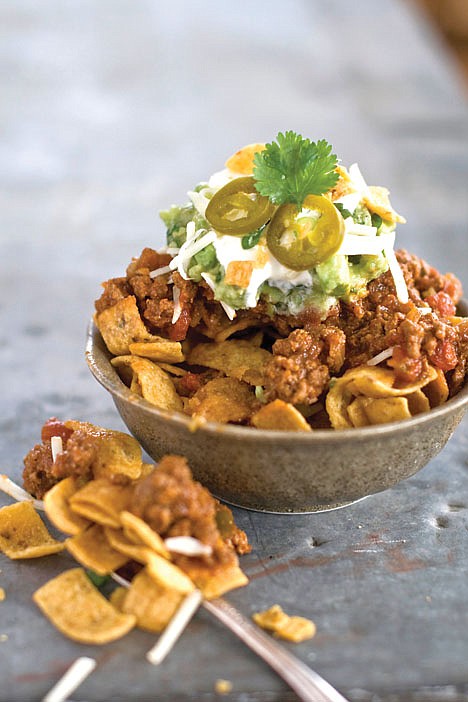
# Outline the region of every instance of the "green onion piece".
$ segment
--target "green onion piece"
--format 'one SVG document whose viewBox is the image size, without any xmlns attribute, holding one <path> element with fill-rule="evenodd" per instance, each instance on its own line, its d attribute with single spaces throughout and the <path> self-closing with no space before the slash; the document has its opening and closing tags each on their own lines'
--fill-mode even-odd
<svg viewBox="0 0 468 702">
<path fill-rule="evenodd" d="M 263 226 L 256 231 L 242 237 L 241 244 L 243 249 L 248 249 L 252 248 L 257 245 L 266 226 Z"/>
</svg>

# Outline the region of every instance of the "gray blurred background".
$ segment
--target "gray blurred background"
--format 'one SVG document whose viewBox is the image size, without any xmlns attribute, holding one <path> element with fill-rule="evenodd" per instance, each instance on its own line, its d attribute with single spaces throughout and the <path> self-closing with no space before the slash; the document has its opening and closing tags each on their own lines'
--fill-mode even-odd
<svg viewBox="0 0 468 702">
<path fill-rule="evenodd" d="M 368 183 L 389 186 L 394 206 L 409 222 L 399 228 L 397 244 L 424 257 L 442 271 L 453 270 L 468 287 L 466 264 L 468 224 L 468 109 L 463 74 L 445 39 L 419 5 L 399 0 L 253 0 L 192 2 L 179 0 L 2 0 L 0 7 L 0 357 L 2 401 L 0 405 L 0 470 L 20 480 L 22 457 L 38 439 L 40 424 L 49 416 L 74 417 L 121 429 L 122 425 L 107 394 L 92 380 L 84 362 L 85 331 L 101 281 L 120 274 L 144 246 L 161 246 L 165 235 L 157 210 L 186 200 L 186 191 L 224 165 L 225 158 L 248 142 L 272 140 L 279 130 L 293 129 L 313 139 L 328 138 L 346 166 L 357 160 Z M 343 511 L 314 517 L 275 517 L 238 512 L 254 543 L 249 569 L 273 557 L 284 563 L 310 552 L 311 537 L 320 537 L 326 565 L 309 570 L 286 566 L 282 574 L 257 580 L 233 598 L 245 613 L 278 600 L 317 621 L 320 634 L 311 646 L 294 649 L 355 700 L 386 699 L 397 690 L 439 684 L 465 685 L 459 699 L 468 700 L 466 566 L 467 512 L 449 516 L 451 528 L 438 533 L 434 521 L 448 500 L 467 491 L 466 421 L 448 448 L 419 475 L 396 488 Z M 205 617 L 198 618 L 165 668 L 151 671 L 141 662 L 151 637 L 140 632 L 110 647 L 100 660 L 102 675 L 94 675 L 77 699 L 152 699 L 156 689 L 159 699 L 213 699 L 213 680 L 222 676 L 236 681 L 235 700 L 291 700 L 279 679 Z M 0 647 L 1 700 L 39 699 L 82 649 L 56 635 L 30 602 L 31 591 L 64 566 L 50 559 L 32 566 L 1 561 L 0 585 L 7 590 L 7 600 L 0 604 L 0 632 L 10 637 Z M 377 531 L 400 545 L 409 564 L 428 557 L 428 569 L 388 575 L 383 550 L 362 547 Z M 427 0 L 438 19 L 447 22 L 450 1 Z M 340 554 L 354 549 L 366 560 L 359 573 Z M 463 24 L 459 18 L 445 34 L 451 38 Z M 191 676 L 180 677 L 181 660 Z"/>
</svg>

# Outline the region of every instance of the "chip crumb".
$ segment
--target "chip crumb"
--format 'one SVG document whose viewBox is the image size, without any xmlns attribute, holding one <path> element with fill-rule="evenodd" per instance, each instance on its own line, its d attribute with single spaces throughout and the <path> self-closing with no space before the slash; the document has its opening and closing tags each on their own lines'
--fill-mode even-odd
<svg viewBox="0 0 468 702">
<path fill-rule="evenodd" d="M 291 616 L 285 613 L 279 605 L 275 604 L 270 609 L 252 615 L 253 620 L 261 627 L 274 633 L 275 636 L 297 643 L 304 641 L 313 637 L 316 632 L 316 626 L 311 620 L 298 616 Z"/>
<path fill-rule="evenodd" d="M 199 428 L 205 425 L 207 420 L 202 416 L 196 415 L 194 415 L 190 420 L 188 426 L 188 428 L 191 433 L 195 433 Z"/>
<path fill-rule="evenodd" d="M 0 634 L 0 643 L 6 642 L 8 639 L 8 635 L 6 634 Z"/>
<path fill-rule="evenodd" d="M 32 503 L 22 501 L 0 508 L 0 550 L 10 559 L 23 559 L 36 558 L 56 553 L 64 549 L 64 543 L 56 540 L 51 536 L 44 523 L 36 512 Z"/>
<path fill-rule="evenodd" d="M 231 681 L 223 679 L 218 679 L 215 684 L 215 692 L 221 695 L 225 695 L 230 693 L 232 691 L 233 685 Z"/>
<path fill-rule="evenodd" d="M 0 602 L 5 600 L 6 598 L 6 594 L 4 589 L 0 587 Z"/>
</svg>

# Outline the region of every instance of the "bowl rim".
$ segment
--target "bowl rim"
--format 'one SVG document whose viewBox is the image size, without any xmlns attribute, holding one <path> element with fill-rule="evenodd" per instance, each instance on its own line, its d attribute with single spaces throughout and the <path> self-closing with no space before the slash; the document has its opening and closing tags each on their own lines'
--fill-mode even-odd
<svg viewBox="0 0 468 702">
<path fill-rule="evenodd" d="M 293 440 L 295 444 L 310 446 L 319 443 L 358 441 L 371 438 L 376 435 L 383 436 L 412 429 L 438 418 L 450 414 L 468 404 L 468 381 L 456 395 L 438 407 L 410 418 L 384 424 L 338 430 L 324 429 L 315 429 L 311 432 L 295 432 L 288 430 L 267 430 L 231 424 L 224 424 L 208 421 L 194 423 L 194 419 L 177 411 L 162 410 L 129 390 L 120 378 L 117 372 L 107 359 L 109 374 L 102 368 L 100 359 L 96 357 L 95 346 L 99 336 L 103 343 L 102 353 L 106 357 L 108 353 L 93 317 L 88 325 L 85 355 L 88 366 L 95 379 L 114 397 L 124 402 L 140 408 L 146 412 L 175 425 L 183 427 L 192 433 L 231 437 L 236 437 L 245 441 L 258 443 L 262 440 L 267 441 L 274 439 L 277 444 L 286 444 Z M 461 300 L 461 306 L 468 311 L 468 300 Z"/>
</svg>

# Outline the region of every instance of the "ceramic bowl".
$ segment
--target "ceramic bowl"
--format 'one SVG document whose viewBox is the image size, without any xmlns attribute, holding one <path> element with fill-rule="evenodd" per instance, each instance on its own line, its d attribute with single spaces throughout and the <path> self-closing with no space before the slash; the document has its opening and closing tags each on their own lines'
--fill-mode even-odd
<svg viewBox="0 0 468 702">
<path fill-rule="evenodd" d="M 310 433 L 262 430 L 239 426 L 207 423 L 194 430 L 190 418 L 178 412 L 163 411 L 129 391 L 109 361 L 110 355 L 97 328 L 91 322 L 88 332 L 86 356 L 92 374 L 111 395 L 124 422 L 149 455 L 156 461 L 165 453 L 178 453 L 186 457 L 195 476 L 217 497 L 231 504 L 255 510 L 283 513 L 321 511 L 342 506 L 390 487 L 416 473 L 440 452 L 461 420 L 468 404 L 468 383 L 456 397 L 439 407 L 406 420 L 382 425 L 344 430 L 315 430 Z M 461 306 L 461 314 L 468 314 L 468 303 Z"/>
</svg>

